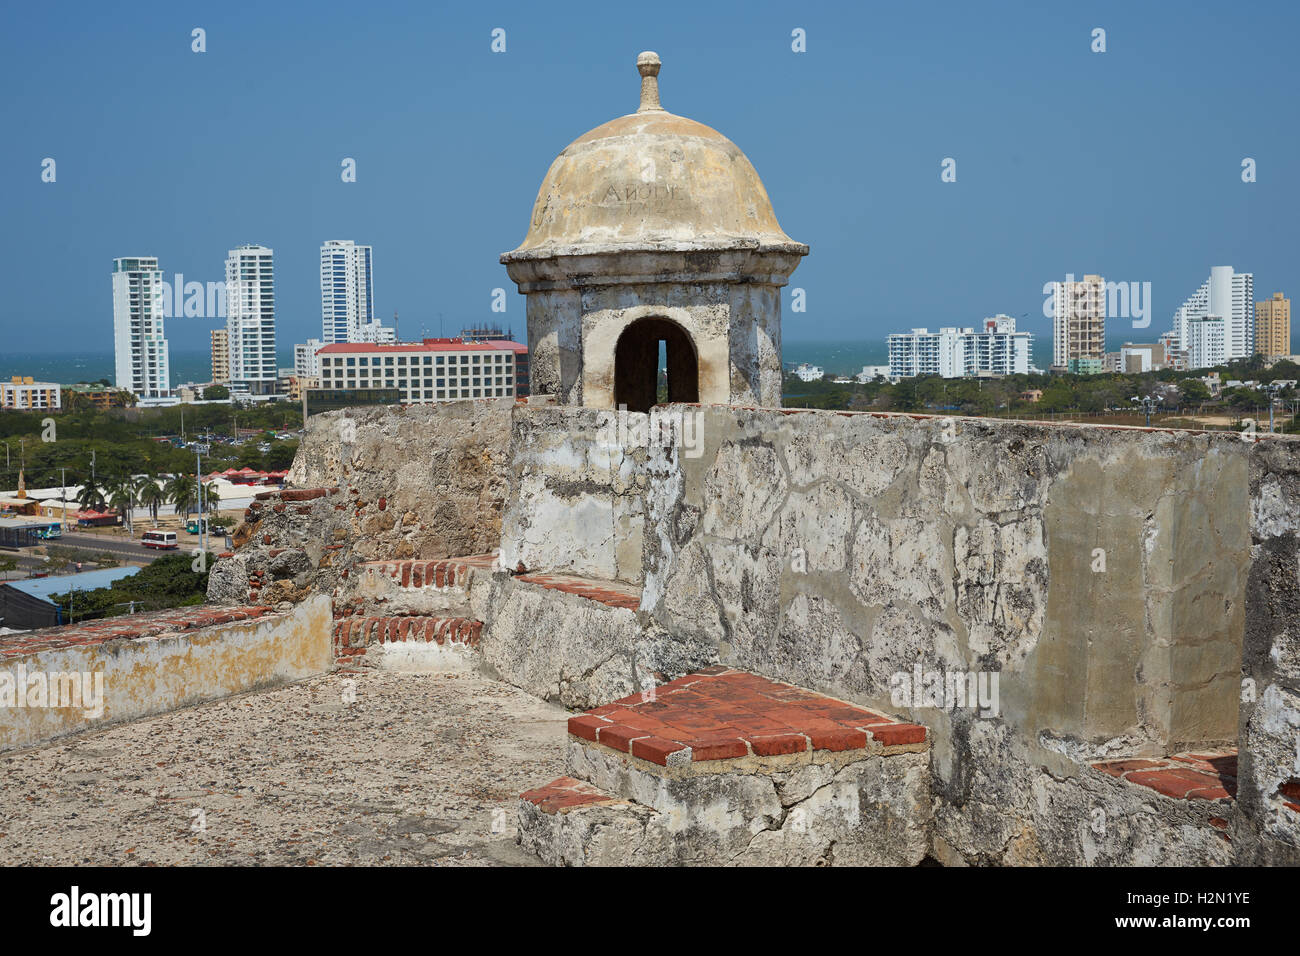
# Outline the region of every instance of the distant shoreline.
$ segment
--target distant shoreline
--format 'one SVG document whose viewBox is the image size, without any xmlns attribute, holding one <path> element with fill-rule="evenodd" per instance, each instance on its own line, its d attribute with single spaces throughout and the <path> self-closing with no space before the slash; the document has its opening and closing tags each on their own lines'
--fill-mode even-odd
<svg viewBox="0 0 1300 956">
<path fill-rule="evenodd" d="M 0 381 L 7 381 L 14 376 L 32 376 L 35 380 L 69 384 L 106 378 L 113 380 L 115 372 L 114 357 L 110 350 L 72 353 L 46 352 L 8 353 L 0 362 Z M 887 342 L 883 338 L 872 340 L 810 340 L 788 339 L 783 343 L 782 360 L 787 369 L 802 363 L 823 367 L 829 376 L 856 375 L 867 365 L 884 365 L 888 363 Z M 210 353 L 206 350 L 173 350 L 170 355 L 172 385 L 188 382 L 204 383 L 210 380 Z M 1045 369 L 1050 363 L 1052 343 L 1050 334 L 1032 333 L 1033 337 L 1031 364 Z M 1141 340 L 1126 329 L 1128 334 L 1108 338 L 1107 349 L 1116 352 L 1124 341 L 1155 341 L 1155 334 Z M 278 364 L 283 368 L 293 367 L 293 351 L 289 349 L 278 352 Z"/>
</svg>

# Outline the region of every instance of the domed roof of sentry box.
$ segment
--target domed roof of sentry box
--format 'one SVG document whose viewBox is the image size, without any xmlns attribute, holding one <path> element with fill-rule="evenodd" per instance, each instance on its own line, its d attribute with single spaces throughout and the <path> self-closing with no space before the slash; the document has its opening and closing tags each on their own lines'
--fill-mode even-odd
<svg viewBox="0 0 1300 956">
<path fill-rule="evenodd" d="M 500 257 L 503 262 L 610 251 L 746 248 L 773 249 L 804 256 L 809 247 L 790 238 L 781 229 L 759 176 L 741 149 L 709 126 L 665 111 L 659 104 L 658 79 L 660 60 L 655 52 L 642 52 L 636 60 L 641 79 L 641 102 L 637 111 L 605 123 L 571 143 L 552 164 L 539 191 L 527 235 L 520 247 Z"/>
</svg>

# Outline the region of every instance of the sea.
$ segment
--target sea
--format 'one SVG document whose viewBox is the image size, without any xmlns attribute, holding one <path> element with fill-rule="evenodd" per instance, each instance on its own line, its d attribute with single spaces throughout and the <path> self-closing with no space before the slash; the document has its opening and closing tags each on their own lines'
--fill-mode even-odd
<svg viewBox="0 0 1300 956">
<path fill-rule="evenodd" d="M 115 361 L 112 351 L 105 352 L 29 353 L 0 353 L 0 381 L 7 381 L 13 376 L 32 376 L 35 380 L 67 384 L 97 381 L 106 377 L 111 383 L 115 377 Z M 209 351 L 181 351 L 173 349 L 169 353 L 170 379 L 173 386 L 186 383 L 207 383 L 211 381 L 211 357 Z M 278 351 L 278 365 L 282 368 L 293 368 L 293 351 Z"/>
<path fill-rule="evenodd" d="M 0 353 L 0 381 L 7 381 L 13 376 L 31 376 L 38 381 L 49 381 L 64 384 L 114 378 L 115 372 L 113 352 L 54 352 Z M 888 361 L 887 345 L 883 339 L 870 340 L 836 340 L 814 341 L 786 340 L 783 344 L 783 360 L 788 368 L 803 363 L 822 367 L 829 377 L 858 374 L 866 365 L 885 365 Z M 171 350 L 170 357 L 171 384 L 204 383 L 211 381 L 210 354 L 207 350 L 186 351 Z M 1043 369 L 1051 361 L 1051 336 L 1035 334 L 1031 363 Z M 278 363 L 281 368 L 293 368 L 293 353 L 290 349 L 278 351 Z"/>
</svg>

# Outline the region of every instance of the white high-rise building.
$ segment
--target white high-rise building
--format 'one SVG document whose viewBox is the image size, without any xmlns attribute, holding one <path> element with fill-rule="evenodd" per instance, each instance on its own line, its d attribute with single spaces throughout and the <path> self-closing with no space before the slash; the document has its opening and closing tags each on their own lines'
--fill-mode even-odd
<svg viewBox="0 0 1300 956">
<path fill-rule="evenodd" d="M 328 240 L 321 246 L 322 341 L 327 344 L 366 341 L 360 338 L 362 326 L 374 322 L 372 246 L 358 245 L 350 240 Z"/>
<path fill-rule="evenodd" d="M 169 396 L 169 351 L 164 332 L 162 274 L 156 257 L 115 258 L 112 278 L 114 319 L 115 374 L 117 388 L 131 391 L 142 399 Z"/>
<path fill-rule="evenodd" d="M 973 335 L 971 345 L 973 373 L 984 372 L 1000 375 L 1019 374 L 1028 374 L 1031 362 L 1032 336 L 1027 332 L 1016 332 L 1015 319 L 1004 314 L 984 319 L 981 330 Z"/>
<path fill-rule="evenodd" d="M 1016 332 L 1014 319 L 1005 315 L 984 319 L 981 329 L 948 327 L 933 333 L 924 328 L 888 335 L 889 361 L 889 377 L 894 378 L 935 375 L 947 378 L 970 376 L 986 373 L 999 375 L 1028 374 L 1030 368 L 1032 336 L 1027 332 Z"/>
<path fill-rule="evenodd" d="M 324 343 L 316 339 L 308 339 L 306 343 L 294 345 L 294 373 L 300 378 L 308 377 L 315 378 L 319 377 L 320 367 L 317 353 Z"/>
<path fill-rule="evenodd" d="M 1248 358 L 1254 353 L 1254 337 L 1255 327 L 1253 273 L 1235 273 L 1233 266 L 1213 266 L 1208 280 L 1174 313 L 1172 331 L 1177 338 L 1179 347 L 1188 353 L 1188 368 L 1201 368 L 1207 365 L 1197 363 L 1192 353 L 1189 324 L 1193 320 L 1210 316 L 1218 316 L 1223 322 L 1223 356 L 1214 365 L 1231 359 Z M 1205 342 L 1205 330 L 1199 330 L 1200 341 Z M 1201 358 L 1211 353 L 1202 350 Z"/>
<path fill-rule="evenodd" d="M 1205 315 L 1188 318 L 1183 325 L 1183 341 L 1187 356 L 1187 368 L 1192 369 L 1212 367 L 1224 364 L 1226 360 L 1227 325 L 1221 316 L 1213 315 Z"/>
<path fill-rule="evenodd" d="M 273 269 L 273 250 L 263 246 L 250 244 L 230 250 L 226 263 L 226 293 L 227 325 L 231 383 L 239 391 L 246 389 L 250 395 L 275 394 L 279 380 L 276 353 L 275 307 Z"/>
</svg>

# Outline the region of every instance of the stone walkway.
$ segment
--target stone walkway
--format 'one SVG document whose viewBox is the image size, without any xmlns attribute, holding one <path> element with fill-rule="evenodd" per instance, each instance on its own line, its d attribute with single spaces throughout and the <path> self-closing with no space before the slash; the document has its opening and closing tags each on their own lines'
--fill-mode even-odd
<svg viewBox="0 0 1300 956">
<path fill-rule="evenodd" d="M 0 755 L 0 865 L 347 865 L 501 865 L 537 863 L 514 844 L 517 796 L 540 780 L 561 775 L 567 714 L 512 687 L 476 676 L 363 673 L 327 676 L 76 736 L 46 747 Z"/>
</svg>

